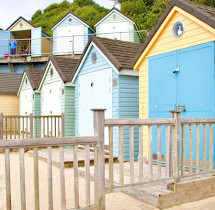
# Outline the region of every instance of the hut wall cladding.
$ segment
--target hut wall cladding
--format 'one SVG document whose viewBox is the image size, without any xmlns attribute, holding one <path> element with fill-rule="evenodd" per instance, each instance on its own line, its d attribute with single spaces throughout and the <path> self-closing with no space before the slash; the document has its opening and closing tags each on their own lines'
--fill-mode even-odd
<svg viewBox="0 0 215 210">
<path fill-rule="evenodd" d="M 138 80 L 140 79 L 136 76 L 132 76 L 119 75 L 119 89 L 118 87 L 119 93 L 119 118 L 125 119 L 126 118 L 136 118 L 136 120 L 139 116 L 139 83 Z M 129 150 L 130 146 L 129 141 L 129 128 L 125 126 L 124 131 L 124 147 L 125 152 L 124 156 L 125 160 L 129 160 L 130 155 Z M 134 151 L 135 159 L 137 159 L 139 151 L 139 133 L 137 128 L 135 125 L 134 130 Z"/>
<path fill-rule="evenodd" d="M 96 27 L 96 32 L 98 35 L 99 37 L 102 32 L 102 24 L 111 23 L 113 23 L 113 27 L 114 25 L 114 23 L 126 22 L 128 23 L 128 31 L 130 32 L 129 35 L 129 41 L 137 43 L 141 42 L 140 41 L 138 33 L 133 32 L 137 30 L 134 25 L 135 24 L 133 24 L 129 21 L 121 14 L 117 13 L 119 12 L 114 11 L 110 14 L 112 15 L 106 15 L 108 16 L 104 18 Z M 113 15 L 116 15 L 116 18 L 114 19 L 113 20 Z M 110 32 L 114 31 L 113 30 L 113 28 L 110 28 Z"/>
<path fill-rule="evenodd" d="M 176 6 L 175 5 L 161 25 L 157 32 L 152 39 L 140 57 L 139 74 L 139 92 L 140 90 L 139 98 L 140 102 L 139 113 L 139 117 L 144 119 L 149 117 L 149 84 L 148 59 L 149 57 L 158 55 L 173 51 L 191 47 L 197 45 L 207 43 L 215 40 L 215 35 L 214 37 L 215 30 L 208 25 L 187 12 Z M 172 31 L 172 26 L 178 21 L 183 21 L 185 25 L 185 32 L 181 38 L 179 39 L 174 38 Z M 148 156 L 148 142 L 144 140 L 144 156 Z M 144 139 L 147 139 L 148 134 L 146 129 L 144 132 Z"/>
<path fill-rule="evenodd" d="M 58 38 L 55 37 L 58 37 L 57 30 L 58 27 L 74 26 L 83 25 L 84 29 L 84 34 L 81 34 L 81 31 L 79 35 L 84 35 L 84 46 L 86 46 L 90 37 L 89 38 L 88 34 L 92 34 L 93 32 L 91 30 L 78 20 L 79 19 L 71 15 L 68 15 L 60 24 L 56 26 L 57 27 L 53 29 L 53 54 L 56 54 L 57 52 L 57 44 Z M 72 20 L 70 23 L 69 19 L 72 18 Z M 67 36 L 67 34 L 66 34 L 63 36 Z"/>
<path fill-rule="evenodd" d="M 64 110 L 65 116 L 65 137 L 74 136 L 75 136 L 75 103 L 75 87 L 73 86 L 65 86 L 65 106 Z"/>
</svg>

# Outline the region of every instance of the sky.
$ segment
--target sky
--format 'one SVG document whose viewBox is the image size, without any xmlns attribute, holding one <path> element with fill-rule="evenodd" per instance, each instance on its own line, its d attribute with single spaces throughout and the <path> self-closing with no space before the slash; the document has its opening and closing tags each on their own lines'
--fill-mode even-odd
<svg viewBox="0 0 215 210">
<path fill-rule="evenodd" d="M 53 3 L 59 3 L 63 1 L 64 0 L 6 0 L 2 5 L 1 3 L 0 12 L 0 28 L 4 29 L 4 30 L 10 26 L 18 17 L 22 16 L 29 21 L 31 17 L 34 13 L 36 11 L 39 9 L 42 10 L 46 8 L 48 6 Z M 93 0 L 97 3 L 107 8 L 112 8 L 113 6 L 113 1 L 109 0 Z M 67 1 L 72 2 L 72 0 Z"/>
</svg>

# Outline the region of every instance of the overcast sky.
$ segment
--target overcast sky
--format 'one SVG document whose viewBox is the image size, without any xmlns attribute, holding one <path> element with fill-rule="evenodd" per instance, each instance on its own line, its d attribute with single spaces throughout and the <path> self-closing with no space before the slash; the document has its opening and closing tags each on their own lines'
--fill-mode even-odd
<svg viewBox="0 0 215 210">
<path fill-rule="evenodd" d="M 6 0 L 2 2 L 0 9 L 0 28 L 5 29 L 11 25 L 18 17 L 22 16 L 28 20 L 30 20 L 31 16 L 35 13 L 33 12 L 37 11 L 38 9 L 42 10 L 52 3 L 59 3 L 63 1 L 64 0 Z M 107 8 L 112 8 L 113 6 L 113 1 L 109 0 L 93 0 L 97 3 Z M 72 0 L 67 1 L 72 2 Z"/>
</svg>

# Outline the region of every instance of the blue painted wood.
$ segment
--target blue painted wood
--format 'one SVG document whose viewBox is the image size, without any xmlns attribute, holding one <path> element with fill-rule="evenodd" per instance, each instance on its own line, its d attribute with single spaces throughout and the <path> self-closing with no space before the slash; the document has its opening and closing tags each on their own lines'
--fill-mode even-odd
<svg viewBox="0 0 215 210">
<path fill-rule="evenodd" d="M 17 73 L 23 73 L 23 72 L 25 68 L 29 68 L 29 65 L 25 64 L 13 64 L 14 72 Z M 7 64 L 1 64 L 0 67 L 0 72 L 10 72 L 9 68 Z M 35 69 L 43 69 L 45 68 L 45 64 L 43 63 L 35 63 L 34 65 Z"/>
<path fill-rule="evenodd" d="M 181 114 L 181 118 L 207 118 L 214 117 L 215 106 L 214 89 L 214 72 L 215 68 L 214 61 L 214 42 L 211 42 L 199 45 L 149 58 L 149 118 L 165 118 L 170 116 L 169 111 L 174 108 L 174 104 L 186 105 L 186 111 Z M 156 127 L 153 130 L 153 153 L 157 153 L 157 140 Z M 186 132 L 186 158 L 189 158 L 189 137 L 188 139 L 189 131 L 187 127 Z M 163 130 L 162 135 L 162 154 L 165 154 L 165 135 Z M 202 159 L 203 137 L 202 127 L 201 129 L 200 138 L 201 138 L 200 147 L 200 155 Z M 193 151 L 196 151 L 195 133 L 195 125 L 194 127 L 193 137 L 194 141 L 193 146 Z M 179 68 L 179 72 L 173 73 L 175 68 Z M 196 154 L 194 153 L 192 158 L 196 159 Z M 207 156 L 208 158 L 209 150 L 207 152 Z M 207 131 L 208 136 L 209 138 L 209 131 Z M 208 137 L 207 141 L 209 141 Z"/>
<path fill-rule="evenodd" d="M 41 27 L 37 28 L 33 28 L 31 31 L 31 38 L 32 36 L 31 45 L 31 53 L 32 57 L 37 57 L 41 56 L 42 40 L 42 35 L 41 37 L 42 31 Z"/>
<path fill-rule="evenodd" d="M 3 58 L 4 56 L 4 54 L 9 54 L 9 41 L 11 36 L 11 32 L 9 31 L 0 30 L 0 58 Z"/>
<path fill-rule="evenodd" d="M 139 118 L 139 77 L 135 76 L 130 76 L 120 75 L 119 78 L 119 118 Z M 125 126 L 124 131 L 124 159 L 129 161 L 130 157 L 129 151 L 130 146 L 129 141 L 129 128 Z M 139 136 L 138 129 L 135 125 L 134 132 L 134 154 L 136 160 L 138 158 L 139 150 Z"/>
</svg>

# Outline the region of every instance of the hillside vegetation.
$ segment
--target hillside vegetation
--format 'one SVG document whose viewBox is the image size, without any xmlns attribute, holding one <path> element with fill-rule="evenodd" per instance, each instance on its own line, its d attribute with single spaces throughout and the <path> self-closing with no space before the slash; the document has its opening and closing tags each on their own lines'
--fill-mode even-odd
<svg viewBox="0 0 215 210">
<path fill-rule="evenodd" d="M 30 22 L 36 26 L 40 27 L 41 26 L 44 32 L 49 33 L 47 34 L 52 35 L 51 29 L 54 24 L 56 23 L 64 16 L 70 11 L 72 12 L 84 20 L 88 22 L 89 25 L 93 26 L 95 22 L 99 19 L 109 10 L 96 4 L 93 0 L 76 0 L 72 3 L 70 3 L 65 0 L 63 2 L 59 4 L 55 3 L 45 8 L 43 12 L 40 10 L 36 11 L 33 15 Z"/>
<path fill-rule="evenodd" d="M 31 23 L 37 26 L 42 26 L 43 30 L 48 34 L 52 35 L 51 29 L 54 24 L 60 20 L 69 10 L 75 14 L 89 23 L 92 27 L 105 13 L 109 11 L 109 10 L 96 4 L 93 0 L 76 0 L 72 3 L 70 3 L 65 0 L 61 4 L 54 3 L 47 7 L 43 12 L 39 10 L 35 12 L 31 19 Z M 133 19 L 136 23 L 140 31 L 141 30 L 147 30 L 150 32 L 163 12 L 164 12 L 167 7 L 170 0 L 118 0 L 121 4 L 121 11 Z M 194 2 L 211 6 L 215 6 L 215 0 L 191 0 Z M 143 35 L 142 43 L 145 37 L 143 33 Z M 110 1 L 106 0 L 104 1 Z"/>
</svg>

